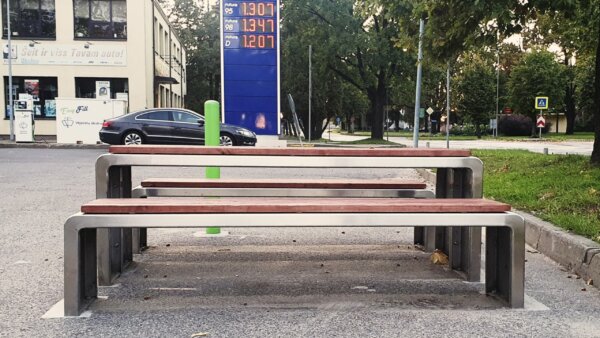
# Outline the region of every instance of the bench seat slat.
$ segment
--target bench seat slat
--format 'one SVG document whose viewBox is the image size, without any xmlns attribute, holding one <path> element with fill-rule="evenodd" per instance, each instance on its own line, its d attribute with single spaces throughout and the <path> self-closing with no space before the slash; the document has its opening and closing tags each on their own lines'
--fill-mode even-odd
<svg viewBox="0 0 600 338">
<path fill-rule="evenodd" d="M 176 155 L 235 155 L 258 156 L 332 156 L 355 157 L 466 157 L 471 156 L 470 150 L 446 149 L 384 148 L 267 148 L 245 147 L 214 147 L 192 146 L 154 145 L 146 145 L 124 146 L 115 145 L 109 147 L 109 152 L 115 154 L 153 154 Z"/>
<path fill-rule="evenodd" d="M 164 214 L 187 213 L 360 213 L 496 213 L 510 211 L 511 206 L 499 202 L 481 199 L 409 199 L 387 198 L 238 198 L 194 198 L 161 198 L 139 199 L 98 199 L 85 204 L 81 208 L 81 212 L 89 214 Z"/>
<path fill-rule="evenodd" d="M 411 181 L 394 179 L 390 180 L 328 179 L 222 179 L 217 180 L 211 179 L 189 179 L 167 178 L 151 178 L 141 182 L 141 187 L 168 188 L 273 188 L 292 189 L 296 188 L 315 189 L 425 189 L 427 184 L 417 181 Z"/>
</svg>

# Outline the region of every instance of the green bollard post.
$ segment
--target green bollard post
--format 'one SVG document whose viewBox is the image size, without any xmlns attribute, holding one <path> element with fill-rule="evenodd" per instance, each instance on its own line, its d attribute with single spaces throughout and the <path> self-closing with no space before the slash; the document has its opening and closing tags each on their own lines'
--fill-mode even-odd
<svg viewBox="0 0 600 338">
<path fill-rule="evenodd" d="M 220 113 L 219 102 L 213 100 L 209 100 L 204 103 L 205 119 L 205 146 L 220 146 Z M 205 177 L 209 179 L 220 179 L 220 167 L 207 167 L 206 170 Z M 220 227 L 206 227 L 206 234 L 220 234 Z"/>
</svg>

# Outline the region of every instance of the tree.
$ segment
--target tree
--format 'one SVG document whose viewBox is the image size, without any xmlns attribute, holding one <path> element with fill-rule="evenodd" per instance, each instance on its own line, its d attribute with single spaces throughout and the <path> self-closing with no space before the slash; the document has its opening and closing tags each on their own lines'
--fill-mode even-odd
<svg viewBox="0 0 600 338">
<path fill-rule="evenodd" d="M 186 76 L 187 88 L 186 106 L 196 111 L 203 112 L 204 102 L 209 99 L 220 100 L 220 40 L 219 5 L 215 5 L 207 11 L 205 2 L 194 0 L 174 0 L 169 2 L 167 7 L 169 20 L 177 31 L 180 38 L 186 50 L 187 60 L 187 72 Z"/>
<path fill-rule="evenodd" d="M 496 39 L 497 35 L 506 36 L 521 32 L 526 25 L 539 14 L 550 11 L 561 11 L 578 17 L 577 23 L 581 30 L 581 36 L 584 37 L 582 44 L 595 56 L 594 79 L 594 118 L 595 140 L 592 155 L 590 160 L 593 165 L 600 166 L 600 0 L 531 0 L 527 1 L 513 0 L 484 0 L 473 2 L 458 0 L 437 1 L 419 0 L 414 7 L 417 14 L 426 13 L 429 19 L 427 37 L 434 48 L 432 52 L 441 60 L 447 60 L 453 55 L 467 47 L 493 43 Z M 403 1 L 391 1 L 399 6 Z"/>
<path fill-rule="evenodd" d="M 531 117 L 534 121 L 536 116 L 535 103 L 535 97 L 540 96 L 545 96 L 549 97 L 549 103 L 553 106 L 557 106 L 563 104 L 564 94 L 563 86 L 565 82 L 565 71 L 564 66 L 556 62 L 554 54 L 547 51 L 533 51 L 525 56 L 519 64 L 513 69 L 509 83 L 509 90 L 512 102 L 516 112 Z M 532 130 L 532 136 L 535 136 L 535 126 Z"/>
<path fill-rule="evenodd" d="M 391 16 L 388 10 L 380 1 L 374 0 L 357 2 L 352 0 L 331 1 L 327 0 L 288 0 L 283 7 L 284 16 L 283 25 L 290 35 L 305 35 L 305 49 L 310 40 L 315 46 L 315 57 L 320 57 L 321 62 L 340 79 L 353 86 L 368 98 L 371 129 L 371 138 L 376 139 L 383 139 L 383 122 L 384 109 L 390 84 L 395 76 L 403 76 L 403 70 L 407 69 L 412 60 L 402 49 L 396 46 L 399 29 L 396 16 Z M 305 67 L 301 72 L 307 72 Z M 321 78 L 325 83 L 326 79 Z"/>
<path fill-rule="evenodd" d="M 335 116 L 343 116 L 348 123 L 352 116 L 359 117 L 367 108 L 364 91 L 354 88 L 329 67 L 330 63 L 336 58 L 331 45 L 336 43 L 336 35 L 316 24 L 314 14 L 310 12 L 306 1 L 291 1 L 284 3 L 283 15 L 281 68 L 282 90 L 282 102 L 286 102 L 288 93 L 293 95 L 296 106 L 296 110 L 302 123 L 304 135 L 308 137 L 309 120 L 308 115 L 308 46 L 312 44 L 312 100 L 311 135 L 314 140 L 320 138 L 327 125 L 323 124 L 324 120 L 328 121 Z M 286 118 L 291 122 L 291 115 L 287 114 Z"/>
<path fill-rule="evenodd" d="M 477 138 L 481 138 L 481 125 L 486 124 L 495 110 L 496 84 L 496 78 L 491 63 L 484 61 L 478 54 L 469 54 L 460 60 L 462 64 L 461 70 L 456 79 L 457 104 L 459 109 L 468 120 L 475 125 Z"/>
<path fill-rule="evenodd" d="M 577 65 L 575 69 L 575 81 L 576 95 L 577 109 L 579 113 L 579 124 L 582 129 L 586 131 L 593 131 L 594 129 L 593 121 L 594 113 L 594 60 L 593 56 L 587 55 L 580 55 L 577 59 Z"/>
<path fill-rule="evenodd" d="M 578 53 L 581 48 L 581 28 L 578 23 L 576 15 L 559 11 L 550 11 L 550 12 L 538 15 L 535 21 L 535 25 L 529 25 L 523 35 L 528 44 L 532 44 L 537 47 L 543 47 L 547 49 L 554 44 L 559 46 L 563 64 L 566 66 L 566 80 L 564 85 L 565 91 L 565 114 L 567 119 L 566 134 L 573 134 L 574 132 L 576 113 L 576 104 L 575 65 L 570 62 Z"/>
</svg>

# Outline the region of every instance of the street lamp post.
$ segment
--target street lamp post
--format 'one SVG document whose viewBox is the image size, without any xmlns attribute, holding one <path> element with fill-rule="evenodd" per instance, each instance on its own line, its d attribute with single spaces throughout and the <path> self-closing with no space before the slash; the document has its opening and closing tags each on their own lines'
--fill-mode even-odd
<svg viewBox="0 0 600 338">
<path fill-rule="evenodd" d="M 413 147 L 418 149 L 419 135 L 419 121 L 421 93 L 422 71 L 423 47 L 423 38 L 425 26 L 425 22 L 424 18 L 420 18 L 419 35 L 418 56 L 416 92 L 415 103 L 413 139 Z"/>
<path fill-rule="evenodd" d="M 10 130 L 10 140 L 13 141 L 15 140 L 14 127 L 14 121 L 13 104 L 14 106 L 13 97 L 13 89 L 12 66 L 12 44 L 11 39 L 12 31 L 11 33 L 10 10 L 10 0 L 6 0 L 7 10 L 7 22 L 8 58 L 8 70 L 9 74 L 8 79 L 9 106 Z"/>
</svg>

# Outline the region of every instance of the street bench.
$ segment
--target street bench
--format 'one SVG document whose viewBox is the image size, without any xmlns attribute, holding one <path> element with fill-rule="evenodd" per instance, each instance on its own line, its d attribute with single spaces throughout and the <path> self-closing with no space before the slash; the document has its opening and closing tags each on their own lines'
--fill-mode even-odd
<svg viewBox="0 0 600 338">
<path fill-rule="evenodd" d="M 409 198 L 434 198 L 435 194 L 430 190 L 426 190 L 426 184 L 422 182 L 396 179 L 267 179 L 206 179 L 152 178 L 141 181 L 140 186 L 134 188 L 132 192 L 132 198 L 165 197 L 334 197 L 363 198 L 386 197 Z M 132 233 L 133 245 L 132 249 L 134 253 L 138 253 L 147 246 L 147 232 L 145 228 L 134 229 Z"/>
<path fill-rule="evenodd" d="M 97 298 L 96 239 L 97 229 L 146 227 L 151 228 L 192 228 L 200 226 L 239 227 L 421 227 L 486 227 L 486 292 L 498 296 L 514 308 L 524 307 L 524 219 L 518 215 L 510 212 L 510 206 L 502 203 L 480 199 L 418 199 L 372 198 L 198 198 L 185 198 L 113 199 L 99 199 L 82 205 L 81 212 L 70 217 L 64 226 L 64 272 L 65 316 L 78 316 L 91 301 Z"/>
<path fill-rule="evenodd" d="M 108 154 L 101 155 L 96 162 L 96 198 L 132 198 L 131 172 L 133 167 L 147 166 L 166 167 L 274 168 L 300 168 L 329 170 L 333 168 L 352 170 L 359 168 L 372 169 L 432 168 L 437 171 L 436 198 L 482 198 L 483 163 L 465 150 L 396 148 L 391 149 L 371 148 L 350 149 L 346 148 L 270 148 L 234 147 L 166 146 L 143 146 L 110 146 Z M 416 226 L 414 243 L 422 245 L 429 251 L 440 249 L 448 254 L 451 268 L 463 272 L 469 281 L 479 281 L 480 275 L 481 228 L 477 227 L 420 227 Z M 98 278 L 101 285 L 110 285 L 132 259 L 134 250 L 133 229 L 98 229 Z M 253 194 L 260 189 L 254 189 Z"/>
</svg>

